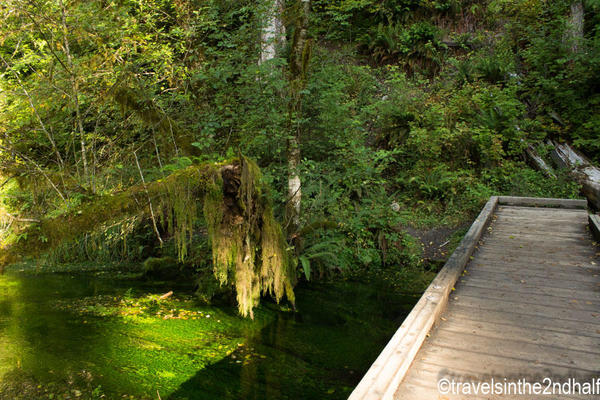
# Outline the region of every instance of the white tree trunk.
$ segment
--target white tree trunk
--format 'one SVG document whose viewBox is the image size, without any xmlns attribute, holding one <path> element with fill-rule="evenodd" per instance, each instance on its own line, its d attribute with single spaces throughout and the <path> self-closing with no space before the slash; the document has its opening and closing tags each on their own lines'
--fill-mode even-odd
<svg viewBox="0 0 600 400">
<path fill-rule="evenodd" d="M 289 139 L 288 146 L 288 199 L 287 212 L 289 219 L 288 224 L 289 222 L 290 231 L 295 232 L 300 224 L 301 201 L 302 197 L 301 186 L 301 181 L 298 169 L 300 162 L 300 143 L 296 134 Z"/>
<path fill-rule="evenodd" d="M 283 0 L 267 0 L 267 8 L 265 14 L 263 28 L 261 34 L 261 52 L 259 62 L 261 64 L 268 60 L 272 59 L 276 57 L 278 48 L 282 46 L 285 41 L 285 28 L 282 17 L 283 11 Z"/>
<path fill-rule="evenodd" d="M 308 18 L 310 10 L 310 0 L 299 0 L 297 4 L 299 13 L 295 22 L 295 31 L 290 56 L 289 69 L 290 89 L 291 93 L 290 110 L 290 123 L 293 123 L 294 119 L 299 119 L 302 114 L 302 90 L 306 87 L 307 71 L 311 50 L 311 44 L 308 38 Z M 286 214 L 288 225 L 288 233 L 292 236 L 296 233 L 300 225 L 301 199 L 301 181 L 299 173 L 299 167 L 301 159 L 301 133 L 302 127 L 298 121 L 296 126 L 292 125 L 287 147 L 288 159 L 288 203 L 286 209 Z"/>
</svg>

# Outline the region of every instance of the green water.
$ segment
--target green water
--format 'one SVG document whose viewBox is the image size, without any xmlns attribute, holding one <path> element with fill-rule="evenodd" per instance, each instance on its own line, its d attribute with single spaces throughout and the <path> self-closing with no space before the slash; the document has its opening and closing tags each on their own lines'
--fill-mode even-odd
<svg viewBox="0 0 600 400">
<path fill-rule="evenodd" d="M 400 324 L 415 300 L 356 283 L 316 284 L 297 288 L 297 313 L 292 312 L 267 301 L 257 310 L 254 321 L 241 319 L 232 306 L 210 307 L 196 304 L 190 286 L 171 284 L 151 285 L 138 279 L 90 274 L 28 274 L 9 273 L 0 276 L 0 399 L 123 399 L 216 399 L 345 399 Z M 159 295 L 172 288 L 176 294 L 165 300 L 158 299 Z"/>
</svg>

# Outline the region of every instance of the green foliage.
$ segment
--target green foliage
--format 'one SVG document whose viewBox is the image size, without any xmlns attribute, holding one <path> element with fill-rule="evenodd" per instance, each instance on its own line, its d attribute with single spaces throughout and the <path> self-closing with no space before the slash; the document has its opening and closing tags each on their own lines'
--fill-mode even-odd
<svg viewBox="0 0 600 400">
<path fill-rule="evenodd" d="M 523 151 L 530 144 L 540 144 L 546 137 L 571 141 L 592 158 L 600 161 L 599 32 L 598 4 L 586 2 L 585 31 L 577 53 L 567 37 L 569 2 L 494 0 L 483 4 L 465 0 L 313 0 L 309 26 L 312 56 L 303 58 L 303 83 L 290 88 L 288 58 L 295 25 L 293 4 L 284 15 L 289 41 L 277 57 L 258 65 L 264 4 L 248 1 L 205 1 L 65 2 L 66 30 L 58 2 L 9 0 L 0 11 L 0 89 L 0 173 L 7 182 L 1 187 L 7 213 L 44 222 L 29 230 L 27 222 L 14 222 L 3 237 L 28 253 L 28 242 L 54 250 L 47 260 L 54 263 L 91 260 L 140 262 L 148 258 L 175 257 L 204 273 L 214 266 L 218 283 L 244 282 L 238 296 L 243 312 L 249 313 L 265 290 L 279 299 L 285 293 L 293 300 L 291 286 L 298 275 L 310 279 L 374 273 L 393 276 L 418 288 L 430 276 L 420 265 L 419 251 L 403 229 L 408 225 L 458 224 L 470 219 L 491 194 L 574 197 L 579 189 L 562 174 L 554 181 L 525 166 Z M 287 200 L 287 150 L 291 126 L 300 132 L 302 211 L 297 247 L 290 250 L 278 223 Z M 212 168 L 206 176 L 185 175 L 199 165 L 239 157 L 243 153 L 258 163 L 244 163 L 238 195 L 222 193 L 225 184 Z M 140 175 L 150 182 L 149 189 L 164 247 L 151 229 L 149 212 L 138 212 L 149 204 Z M 207 280 L 205 301 L 211 301 L 215 281 Z M 93 231 L 80 238 L 69 234 L 92 226 Z M 214 250 L 209 252 L 205 228 Z M 133 199 L 122 194 L 136 191 Z M 198 183 L 204 192 L 193 192 Z"/>
<path fill-rule="evenodd" d="M 371 31 L 361 40 L 375 59 L 382 63 L 389 63 L 398 61 L 410 72 L 418 71 L 423 74 L 432 74 L 438 71 L 441 65 L 443 53 L 446 47 L 441 41 L 441 32 L 436 26 L 426 22 L 420 22 L 407 26 L 399 24 L 379 25 Z"/>
<path fill-rule="evenodd" d="M 568 198 L 579 198 L 580 185 L 573 181 L 567 175 L 565 171 L 558 171 L 558 175 L 557 179 L 547 179 L 542 172 L 532 170 L 519 163 L 507 163 L 504 164 L 502 169 L 496 169 L 483 172 L 483 178 L 494 188 L 497 193 L 513 196 L 549 197 Z"/>
<path fill-rule="evenodd" d="M 144 261 L 143 266 L 143 272 L 145 277 L 149 279 L 162 280 L 167 280 L 176 278 L 180 273 L 180 269 L 175 259 L 169 256 L 160 258 L 150 257 Z"/>
</svg>

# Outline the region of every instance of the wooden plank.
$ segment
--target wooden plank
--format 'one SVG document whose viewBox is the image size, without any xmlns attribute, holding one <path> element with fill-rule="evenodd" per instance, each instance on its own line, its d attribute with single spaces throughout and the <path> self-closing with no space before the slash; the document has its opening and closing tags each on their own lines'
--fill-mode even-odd
<svg viewBox="0 0 600 400">
<path fill-rule="evenodd" d="M 600 294 L 592 292 L 578 292 L 571 290 L 566 290 L 553 288 L 533 289 L 529 287 L 520 288 L 517 286 L 510 287 L 511 291 L 504 286 L 494 288 L 492 284 L 484 280 L 474 280 L 476 281 L 461 282 L 460 287 L 461 291 L 460 294 L 467 294 L 473 296 L 478 296 L 490 299 L 497 299 L 504 300 L 518 297 L 521 303 L 527 304 L 548 305 L 563 307 L 567 306 L 575 309 L 595 312 L 600 310 Z"/>
<path fill-rule="evenodd" d="M 575 375 L 582 376 L 592 376 L 600 372 L 600 367 L 597 362 L 597 357 L 595 363 L 587 357 L 591 367 L 581 367 L 560 359 L 556 360 L 542 352 L 535 354 L 535 350 L 530 350 L 522 355 L 503 353 L 492 345 L 489 349 L 485 347 L 481 349 L 477 344 L 478 351 L 460 342 L 458 344 L 444 343 L 448 345 L 425 345 L 417 360 L 439 365 L 444 365 L 451 371 L 456 368 L 469 370 L 473 373 L 487 374 L 514 376 L 535 377 L 542 370 L 555 376 Z"/>
<path fill-rule="evenodd" d="M 487 243 L 486 245 L 480 248 L 478 254 L 478 258 L 485 259 L 489 258 L 490 256 L 495 257 L 502 261 L 511 262 L 522 260 L 529 260 L 532 264 L 540 261 L 539 255 L 525 248 L 507 248 L 493 247 Z M 594 249 L 590 249 L 586 254 L 575 253 L 567 248 L 552 249 L 548 249 L 547 255 L 552 260 L 546 260 L 550 263 L 575 262 L 590 263 L 590 267 L 598 267 L 590 262 L 596 262 L 597 257 Z M 565 257 L 562 259 L 557 259 L 558 256 Z M 568 258 L 568 262 L 564 260 Z"/>
<path fill-rule="evenodd" d="M 407 384 L 403 389 L 402 393 L 395 396 L 395 399 L 403 400 L 407 399 L 411 399 L 436 400 L 440 398 L 440 395 L 436 387 L 426 386 L 421 386 L 417 384 Z M 458 398 L 454 398 L 451 400 L 467 400 L 459 397 Z M 472 400 L 479 400 L 475 398 L 472 398 Z M 449 399 L 449 397 L 446 398 Z"/>
<path fill-rule="evenodd" d="M 541 234 L 548 233 L 548 234 L 559 233 L 571 233 L 584 234 L 588 233 L 587 224 L 584 223 L 576 224 L 571 223 L 562 225 L 558 225 L 554 223 L 544 223 L 536 221 L 527 222 L 521 221 L 507 221 L 504 217 L 502 220 L 498 220 L 491 225 L 488 231 L 493 232 L 497 230 L 503 231 L 508 229 L 523 233 L 535 231 Z"/>
<path fill-rule="evenodd" d="M 350 400 L 392 399 L 397 388 L 430 330 L 446 306 L 449 294 L 468 261 L 492 216 L 499 199 L 493 195 L 486 204 L 455 251 L 448 260 L 416 305 L 350 396 Z"/>
<path fill-rule="evenodd" d="M 592 271 L 600 271 L 600 265 L 591 263 L 598 258 L 596 256 L 583 258 L 574 256 L 567 260 L 563 260 L 554 258 L 550 259 L 541 259 L 536 256 L 530 256 L 526 254 L 509 254 L 505 251 L 501 252 L 496 252 L 488 251 L 483 248 L 478 251 L 477 257 L 474 260 L 478 262 L 487 263 L 494 262 L 499 265 L 509 265 L 509 266 L 526 264 L 534 266 L 555 267 L 565 267 L 568 272 L 571 268 Z"/>
<path fill-rule="evenodd" d="M 527 378 L 529 383 L 540 382 L 548 375 L 540 374 L 519 374 L 512 373 L 507 375 L 495 374 L 484 374 L 454 368 L 450 370 L 446 367 L 423 361 L 415 361 L 415 368 L 410 371 L 406 379 L 406 387 L 403 383 L 402 391 L 397 392 L 396 400 L 402 399 L 447 400 L 472 400 L 476 399 L 489 400 L 522 400 L 543 399 L 550 400 L 548 395 L 496 395 L 457 395 L 453 394 L 443 395 L 439 393 L 437 384 L 440 379 L 448 379 L 457 382 L 491 382 L 492 378 L 496 382 L 503 382 L 505 378 L 515 382 L 519 379 Z M 569 377 L 576 378 L 581 382 L 589 380 L 593 377 L 574 374 L 565 369 L 563 374 L 556 381 L 565 382 Z M 575 399 L 590 400 L 590 395 L 564 395 L 559 394 L 551 396 L 551 400 Z M 555 370 L 546 369 L 547 374 Z M 555 377 L 558 375 L 549 375 Z M 417 395 L 422 397 L 413 397 Z"/>
<path fill-rule="evenodd" d="M 551 319 L 557 320 L 557 324 L 563 321 L 570 321 L 591 323 L 598 327 L 595 329 L 600 329 L 600 312 L 586 311 L 577 310 L 573 307 L 556 307 L 540 305 L 527 304 L 511 301 L 485 298 L 478 296 L 470 296 L 464 293 L 460 293 L 452 297 L 451 302 L 458 305 L 468 306 L 479 310 L 479 312 L 487 313 L 489 311 L 496 311 L 508 313 L 512 312 L 529 315 L 545 317 Z"/>
<path fill-rule="evenodd" d="M 540 219 L 532 214 L 530 215 L 525 214 L 509 213 L 505 213 L 503 214 L 497 214 L 498 218 L 501 218 L 507 220 L 512 220 L 526 222 L 540 222 Z M 552 222 L 561 222 L 578 224 L 581 223 L 577 220 L 573 221 L 573 219 L 567 216 L 561 216 L 560 218 L 557 216 L 551 219 Z M 550 220 L 546 220 L 542 223 L 548 223 Z M 585 224 L 582 220 L 581 224 Z"/>
<path fill-rule="evenodd" d="M 555 217 L 562 219 L 570 218 L 574 221 L 577 222 L 587 216 L 588 210 L 579 210 L 549 209 L 541 209 L 539 211 L 518 207 L 520 208 L 510 208 L 498 209 L 495 214 L 496 219 L 504 216 L 508 217 L 521 216 L 530 219 L 536 219 L 540 222 L 545 222 Z M 546 218 L 537 218 L 540 216 L 544 216 Z"/>
<path fill-rule="evenodd" d="M 560 346 L 568 346 L 565 348 L 596 354 L 600 360 L 600 336 L 593 337 L 539 329 L 529 327 L 501 324 L 494 321 L 476 321 L 468 319 L 449 318 L 440 325 L 440 332 L 450 331 L 456 334 L 475 334 L 484 337 L 496 339 L 500 340 L 505 339 L 549 346 L 559 347 Z"/>
<path fill-rule="evenodd" d="M 523 264 L 519 265 L 512 264 L 508 265 L 501 265 L 490 263 L 484 263 L 474 260 L 469 265 L 466 275 L 477 278 L 485 276 L 485 278 L 490 280 L 492 285 L 496 277 L 510 274 L 518 279 L 526 280 L 530 277 L 545 278 L 551 280 L 561 280 L 575 282 L 588 282 L 591 280 L 600 278 L 600 272 L 595 274 L 588 270 L 572 268 L 568 270 L 561 266 L 555 268 L 546 266 L 528 265 Z"/>
<path fill-rule="evenodd" d="M 506 227 L 495 227 L 486 237 L 482 238 L 482 241 L 489 241 L 496 238 L 505 239 L 509 238 L 518 240 L 522 239 L 531 241 L 536 240 L 544 241 L 548 240 L 566 240 L 580 242 L 586 242 L 589 247 L 589 235 L 584 231 L 562 232 L 522 230 Z"/>
<path fill-rule="evenodd" d="M 520 206 L 498 205 L 496 212 L 501 212 L 505 210 L 519 210 L 527 212 L 528 211 L 542 213 L 549 212 L 570 213 L 574 215 L 577 214 L 587 214 L 587 209 L 576 209 L 558 208 L 540 207 Z"/>
<path fill-rule="evenodd" d="M 530 383 L 541 382 L 549 375 L 539 374 L 530 374 L 525 375 L 511 374 L 504 376 L 500 374 L 484 374 L 471 372 L 458 369 L 449 370 L 441 366 L 424 361 L 418 361 L 414 364 L 419 369 L 411 370 L 409 375 L 407 375 L 407 383 L 420 389 L 430 389 L 437 390 L 437 383 L 441 378 L 452 380 L 456 382 L 489 382 L 493 379 L 497 382 L 503 382 L 505 378 L 511 381 L 515 382 L 520 379 L 527 378 Z M 449 397 L 440 396 L 438 397 L 421 397 L 418 399 L 431 399 L 446 400 L 450 399 L 454 400 L 459 398 L 467 400 L 478 399 L 488 400 L 493 399 L 501 400 L 514 399 L 522 400 L 541 399 L 553 400 L 562 399 L 575 399 L 590 400 L 590 395 L 569 395 L 571 396 L 557 394 L 551 397 L 547 395 L 536 396 L 534 395 L 520 395 L 514 396 L 509 394 L 505 395 L 497 396 L 484 395 L 483 397 L 473 394 L 463 397 L 448 394 Z M 569 378 L 577 379 L 581 382 L 588 381 L 593 377 L 588 374 L 573 374 L 566 370 L 564 374 L 559 377 L 556 375 L 552 375 L 557 381 L 564 382 Z M 395 397 L 398 399 L 403 397 Z"/>
<path fill-rule="evenodd" d="M 511 214 L 536 215 L 549 216 L 549 217 L 558 215 L 578 218 L 579 217 L 587 217 L 587 209 L 575 209 L 553 208 L 520 207 L 506 206 L 499 206 L 495 213 L 498 215 Z"/>
<path fill-rule="evenodd" d="M 505 210 L 501 211 L 497 211 L 496 215 L 499 219 L 503 217 L 519 217 L 525 219 L 536 219 L 541 222 L 547 222 L 557 220 L 570 220 L 575 224 L 588 218 L 585 210 L 577 213 L 572 212 L 548 211 L 545 212 L 541 211 L 540 212 L 520 210 Z"/>
<path fill-rule="evenodd" d="M 471 375 L 484 377 L 495 376 L 512 378 L 519 377 L 527 378 L 531 380 L 546 376 L 570 377 L 575 376 L 583 378 L 594 376 L 597 372 L 579 369 L 574 366 L 547 364 L 537 360 L 530 360 L 503 355 L 483 353 L 440 346 L 427 346 L 419 357 L 418 362 L 426 363 L 445 367 L 447 372 L 458 370 L 468 371 Z"/>
<path fill-rule="evenodd" d="M 544 198 L 522 197 L 503 196 L 499 196 L 498 201 L 499 205 L 526 206 L 551 207 L 583 209 L 587 209 L 587 200 L 581 199 L 564 199 Z"/>
<path fill-rule="evenodd" d="M 569 228 L 573 227 L 581 229 L 585 227 L 586 223 L 583 218 L 569 218 L 569 223 L 565 225 L 556 225 L 553 220 L 541 218 L 534 215 L 518 214 L 505 213 L 503 214 L 498 214 L 494 215 L 494 223 L 491 225 L 500 224 L 515 224 L 523 227 L 532 226 L 546 227 Z M 561 219 L 568 219 L 566 217 Z"/>
<path fill-rule="evenodd" d="M 566 243 L 572 243 L 590 246 L 590 237 L 584 232 L 559 233 L 541 232 L 521 232 L 511 229 L 495 229 L 489 233 L 486 237 L 481 239 L 485 242 L 489 242 L 496 239 L 503 240 L 509 239 L 513 241 L 536 242 L 540 242 L 544 243 L 558 241 L 562 241 Z"/>
<path fill-rule="evenodd" d="M 486 244 L 486 248 L 493 249 L 501 248 L 502 249 L 524 249 L 530 252 L 535 253 L 545 254 L 546 250 L 550 250 L 554 252 L 566 251 L 568 255 L 575 253 L 573 252 L 595 255 L 596 249 L 590 242 L 586 243 L 580 240 L 565 239 L 561 238 L 556 239 L 548 238 L 548 240 L 529 240 L 524 238 L 520 239 L 514 235 L 506 235 L 506 237 L 491 237 L 484 239 L 483 243 Z"/>
<path fill-rule="evenodd" d="M 570 287 L 564 287 L 560 283 L 554 282 L 543 284 L 536 284 L 526 280 L 517 278 L 500 282 L 495 282 L 480 276 L 475 276 L 467 275 L 455 287 L 468 294 L 473 293 L 481 292 L 482 297 L 491 298 L 510 298 L 511 296 L 526 302 L 530 295 L 532 303 L 534 298 L 539 298 L 543 305 L 544 302 L 558 303 L 562 304 L 566 301 L 575 305 L 579 304 L 586 309 L 600 311 L 600 286 L 595 286 L 591 291 L 589 288 L 583 289 L 574 289 Z"/>
<path fill-rule="evenodd" d="M 500 324 L 519 326 L 526 326 L 535 329 L 560 332 L 576 335 L 600 337 L 600 326 L 597 324 L 579 321 L 560 320 L 559 323 L 544 316 L 540 316 L 529 314 L 523 314 L 512 311 L 487 310 L 483 313 L 475 307 L 471 306 L 456 304 L 452 304 L 452 311 L 453 313 L 452 318 L 459 320 L 467 320 L 471 319 L 475 321 L 490 322 Z M 451 316 L 446 316 L 447 320 Z"/>
<path fill-rule="evenodd" d="M 467 333 L 459 334 L 445 330 L 440 326 L 433 347 L 444 347 L 466 352 L 502 356 L 531 362 L 577 369 L 593 373 L 600 371 L 599 355 L 584 351 L 569 349 L 567 342 L 562 342 L 556 345 L 545 345 L 530 343 L 524 341 L 507 339 L 503 338 L 499 339 L 484 337 L 477 334 Z"/>
<path fill-rule="evenodd" d="M 590 230 L 596 240 L 600 241 L 600 215 L 590 214 L 589 217 L 589 222 Z"/>
<path fill-rule="evenodd" d="M 470 283 L 491 284 L 498 290 L 505 288 L 521 288 L 533 291 L 537 289 L 560 289 L 566 293 L 570 292 L 573 293 L 578 292 L 586 293 L 588 296 L 600 294 L 600 280 L 596 279 L 591 279 L 587 282 L 575 281 L 570 281 L 550 280 L 537 277 L 530 277 L 526 280 L 521 277 L 507 274 L 491 282 L 488 275 L 482 273 L 477 276 L 473 274 L 466 274 L 461 278 L 460 283 L 468 285 Z"/>
</svg>

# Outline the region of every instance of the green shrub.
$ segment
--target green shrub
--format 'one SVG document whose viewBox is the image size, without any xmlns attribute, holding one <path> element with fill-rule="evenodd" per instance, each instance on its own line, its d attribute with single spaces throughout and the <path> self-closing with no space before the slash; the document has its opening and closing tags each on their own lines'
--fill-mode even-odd
<svg viewBox="0 0 600 400">
<path fill-rule="evenodd" d="M 372 55 L 378 62 L 384 63 L 400 62 L 410 73 L 418 71 L 423 74 L 433 74 L 439 70 L 446 47 L 441 40 L 441 30 L 428 22 L 419 22 L 407 26 L 402 24 L 380 24 L 370 32 L 361 40 Z"/>
<path fill-rule="evenodd" d="M 150 257 L 143 262 L 143 269 L 144 275 L 147 279 L 162 280 L 167 280 L 176 279 L 181 277 L 181 268 L 176 259 L 172 257 L 167 256 L 158 258 Z"/>
</svg>

